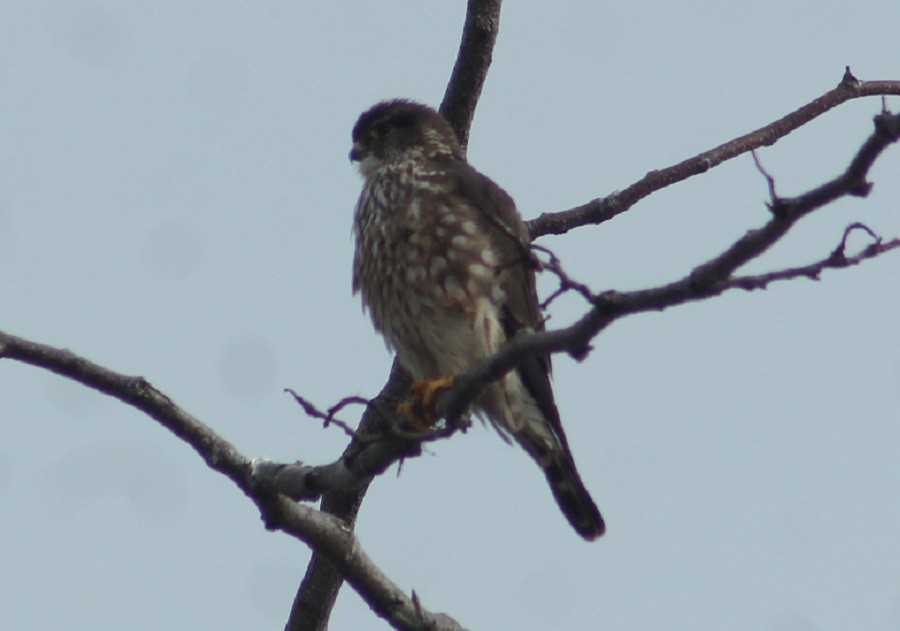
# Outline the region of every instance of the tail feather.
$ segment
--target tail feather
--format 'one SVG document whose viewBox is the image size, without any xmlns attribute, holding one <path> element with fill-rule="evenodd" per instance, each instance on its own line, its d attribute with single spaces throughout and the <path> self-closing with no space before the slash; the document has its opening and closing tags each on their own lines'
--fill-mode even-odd
<svg viewBox="0 0 900 631">
<path fill-rule="evenodd" d="M 554 497 L 565 517 L 580 536 L 588 540 L 594 540 L 605 533 L 605 523 L 595 503 L 580 479 L 571 456 L 562 450 L 543 459 L 539 460 Z"/>
<path fill-rule="evenodd" d="M 555 500 L 566 518 L 578 534 L 586 540 L 594 540 L 605 533 L 605 523 L 597 507 L 580 478 L 561 426 L 548 384 L 542 406 L 525 388 L 516 373 L 508 373 L 502 382 L 503 388 L 495 383 L 483 394 L 479 404 L 501 436 L 513 438 L 537 463 L 543 471 Z"/>
<path fill-rule="evenodd" d="M 587 540 L 594 540 L 605 533 L 605 523 L 596 505 L 581 479 L 567 445 L 556 433 L 548 430 L 549 426 L 543 423 L 524 427 L 515 436 L 516 440 L 526 450 L 542 469 L 555 499 L 565 517 L 580 536 Z"/>
</svg>

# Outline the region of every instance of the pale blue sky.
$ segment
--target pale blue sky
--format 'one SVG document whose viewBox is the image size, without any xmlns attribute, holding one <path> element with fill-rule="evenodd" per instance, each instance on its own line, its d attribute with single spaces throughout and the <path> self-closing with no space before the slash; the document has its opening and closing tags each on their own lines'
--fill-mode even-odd
<svg viewBox="0 0 900 631">
<path fill-rule="evenodd" d="M 249 455 L 324 464 L 339 455 L 346 437 L 306 418 L 281 389 L 291 386 L 323 406 L 349 394 L 374 395 L 382 385 L 391 361 L 350 292 L 351 215 L 361 182 L 347 159 L 351 127 L 358 113 L 379 99 L 402 96 L 438 104 L 454 60 L 466 3 L 172 2 L 6 2 L 0 12 L 0 330 L 71 349 L 115 370 L 143 375 Z M 472 629 L 899 630 L 900 620 L 900 254 L 826 276 L 819 283 L 801 281 L 622 321 L 603 334 L 586 362 L 556 359 L 556 395 L 581 473 L 607 518 L 608 535 L 588 545 L 569 530 L 532 461 L 481 427 L 443 443 L 373 484 L 357 528 L 366 550 L 398 584 Z M 848 63 L 860 79 L 900 79 L 900 3 L 870 0 L 769 2 L 508 2 L 494 61 L 472 132 L 469 160 L 512 193 L 525 217 L 582 203 L 781 116 L 837 84 Z M 302 543 L 265 530 L 247 498 L 159 425 L 115 401 L 21 364 L 0 361 L 0 617 L 10 629 L 281 629 L 309 554 Z M 610 224 L 540 241 L 560 253 L 569 272 L 598 289 L 632 289 L 675 279 L 766 218 L 764 181 L 747 156 L 650 198 Z M 880 100 L 850 102 L 760 154 L 785 196 L 838 174 L 867 135 Z M 876 164 L 871 197 L 844 201 L 809 218 L 753 270 L 808 262 L 831 251 L 848 222 L 863 221 L 886 237 L 900 235 L 900 147 Z M 341 591 L 331 629 L 386 629 L 350 589 Z M 574 297 L 556 304 L 552 323 L 570 322 L 582 308 Z"/>
</svg>

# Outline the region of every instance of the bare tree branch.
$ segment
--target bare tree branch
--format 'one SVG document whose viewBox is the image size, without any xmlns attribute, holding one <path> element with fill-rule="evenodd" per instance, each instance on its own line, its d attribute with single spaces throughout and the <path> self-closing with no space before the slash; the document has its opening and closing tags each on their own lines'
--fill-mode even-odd
<svg viewBox="0 0 900 631">
<path fill-rule="evenodd" d="M 900 248 L 900 239 L 893 239 L 885 243 L 879 238 L 855 255 L 849 256 L 845 255 L 846 232 L 845 237 L 837 248 L 827 257 L 813 263 L 803 266 L 788 268 L 758 275 L 744 276 L 735 277 L 726 282 L 727 288 L 738 288 L 750 291 L 760 289 L 766 289 L 771 282 L 790 280 L 797 278 L 807 278 L 811 280 L 818 280 L 825 269 L 836 269 L 854 266 L 892 250 Z M 847 229 L 848 232 L 862 224 L 854 224 Z"/>
<path fill-rule="evenodd" d="M 468 0 L 466 18 L 458 55 L 439 110 L 456 132 L 463 152 L 467 146 L 470 127 L 474 116 L 476 106 L 490 65 L 499 27 L 501 0 Z"/>
<path fill-rule="evenodd" d="M 309 491 L 304 499 L 316 499 L 322 492 L 321 510 L 341 518 L 350 528 L 354 527 L 356 518 L 371 479 L 400 458 L 419 453 L 418 442 L 397 443 L 384 441 L 377 445 L 370 445 L 362 454 L 360 440 L 353 439 L 339 460 L 323 467 L 311 467 L 275 465 L 269 478 L 271 484 L 279 491 L 297 499 L 303 498 L 301 491 L 305 489 Z M 324 555 L 314 548 L 312 557 L 297 592 L 286 627 L 286 631 L 324 631 L 327 627 L 333 605 L 344 579 L 341 573 Z M 395 360 L 386 384 L 379 394 L 366 409 L 356 432 L 357 436 L 384 434 L 388 423 L 379 411 L 382 407 L 393 410 L 408 391 L 411 379 Z"/>
<path fill-rule="evenodd" d="M 210 428 L 176 405 L 165 395 L 157 390 L 142 377 L 122 375 L 87 360 L 67 350 L 44 345 L 0 332 L 0 359 L 11 359 L 45 369 L 113 397 L 142 411 L 193 447 L 211 468 L 227 476 L 249 495 L 251 463 L 229 443 L 220 437 Z"/>
<path fill-rule="evenodd" d="M 533 239 L 548 234 L 563 234 L 577 227 L 602 223 L 626 211 L 639 201 L 656 191 L 704 172 L 726 161 L 763 146 L 768 146 L 817 117 L 848 100 L 877 95 L 900 95 L 900 81 L 860 81 L 853 76 L 848 66 L 839 85 L 811 102 L 770 124 L 664 169 L 650 171 L 641 179 L 622 190 L 568 210 L 545 213 L 527 223 Z"/>
<path fill-rule="evenodd" d="M 204 424 L 182 409 L 143 378 L 120 374 L 98 365 L 69 351 L 39 344 L 0 331 L 0 359 L 11 359 L 42 368 L 78 382 L 130 405 L 150 416 L 191 446 L 211 468 L 227 476 L 258 506 L 267 528 L 280 530 L 301 540 L 326 558 L 329 564 L 347 580 L 374 611 L 397 629 L 413 631 L 428 630 L 456 631 L 462 628 L 448 616 L 430 613 L 388 579 L 363 551 L 361 545 L 345 522 L 333 516 L 292 501 L 257 483 L 251 462 Z"/>
<path fill-rule="evenodd" d="M 881 113 L 874 118 L 875 130 L 858 151 L 843 174 L 796 198 L 777 198 L 769 204 L 773 217 L 761 228 L 749 231 L 718 256 L 698 266 L 682 279 L 660 287 L 630 292 L 607 291 L 593 297 L 593 309 L 568 328 L 523 335 L 513 339 L 493 357 L 475 366 L 457 379 L 448 395 L 440 401 L 439 411 L 451 421 L 463 414 L 487 384 L 514 368 L 531 356 L 567 352 L 577 359 L 583 358 L 590 350 L 590 341 L 614 321 L 627 315 L 665 308 L 711 297 L 733 288 L 760 288 L 773 281 L 816 275 L 826 268 L 847 267 L 896 248 L 896 239 L 884 245 L 878 240 L 857 257 L 845 258 L 846 231 L 839 247 L 827 259 L 803 268 L 794 268 L 756 277 L 733 278 L 732 274 L 740 267 L 759 256 L 783 237 L 797 221 L 811 212 L 845 196 L 866 196 L 872 188 L 866 177 L 872 165 L 886 148 L 900 139 L 900 114 Z"/>
<path fill-rule="evenodd" d="M 465 431 L 471 424 L 467 420 L 434 428 L 425 433 L 399 428 L 408 421 L 398 415 L 396 408 L 402 397 L 409 394 L 409 376 L 396 364 L 395 369 L 406 382 L 401 386 L 392 386 L 390 400 L 383 393 L 371 403 L 358 430 L 352 431 L 352 441 L 339 460 L 328 464 L 313 466 L 299 462 L 288 464 L 261 459 L 254 460 L 252 464 L 256 481 L 271 490 L 296 500 L 314 501 L 330 493 L 354 493 L 365 487 L 391 465 L 422 454 L 422 444 L 448 438 L 458 431 Z M 328 417 L 305 400 L 313 418 Z M 376 428 L 374 418 L 379 420 Z"/>
</svg>

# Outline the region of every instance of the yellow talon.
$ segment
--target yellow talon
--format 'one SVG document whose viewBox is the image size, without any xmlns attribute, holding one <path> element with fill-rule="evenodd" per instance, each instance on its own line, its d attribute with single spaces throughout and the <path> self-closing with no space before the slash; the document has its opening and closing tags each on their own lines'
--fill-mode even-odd
<svg viewBox="0 0 900 631">
<path fill-rule="evenodd" d="M 437 398 L 440 391 L 451 389 L 455 380 L 455 376 L 446 376 L 434 380 L 414 381 L 411 387 L 412 395 L 409 400 L 397 406 L 397 411 L 406 418 L 417 431 L 424 432 L 430 431 L 438 419 L 436 408 Z"/>
</svg>

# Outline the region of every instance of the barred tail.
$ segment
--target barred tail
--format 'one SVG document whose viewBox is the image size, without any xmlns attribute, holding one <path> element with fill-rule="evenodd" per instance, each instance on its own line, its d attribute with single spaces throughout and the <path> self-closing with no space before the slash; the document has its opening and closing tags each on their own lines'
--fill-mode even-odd
<svg viewBox="0 0 900 631">
<path fill-rule="evenodd" d="M 555 440 L 552 447 L 548 447 L 545 437 L 532 436 L 528 430 L 519 433 L 515 437 L 519 442 L 541 467 L 549 484 L 552 493 L 563 514 L 578 534 L 587 540 L 594 540 L 605 533 L 605 523 L 595 503 L 580 478 L 570 452 L 564 444 Z"/>
<path fill-rule="evenodd" d="M 605 523 L 595 503 L 580 478 L 570 455 L 562 453 L 559 458 L 551 458 L 545 463 L 540 463 L 550 486 L 553 495 L 564 515 L 579 535 L 588 540 L 592 540 L 604 534 L 605 530 Z"/>
<path fill-rule="evenodd" d="M 479 404 L 503 438 L 514 438 L 537 463 L 544 473 L 554 497 L 564 515 L 578 534 L 587 540 L 594 540 L 605 533 L 605 524 L 597 507 L 581 480 L 570 451 L 552 397 L 546 373 L 541 373 L 544 387 L 543 396 L 538 400 L 524 388 L 518 373 L 508 373 L 501 382 L 502 386 L 494 384 L 483 394 Z"/>
</svg>

